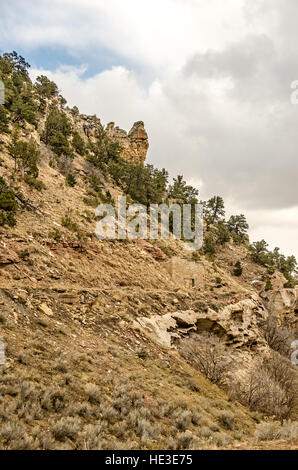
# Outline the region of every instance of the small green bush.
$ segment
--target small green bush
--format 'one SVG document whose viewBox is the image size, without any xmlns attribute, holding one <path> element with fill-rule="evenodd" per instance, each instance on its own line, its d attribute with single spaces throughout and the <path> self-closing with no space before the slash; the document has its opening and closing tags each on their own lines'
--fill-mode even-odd
<svg viewBox="0 0 298 470">
<path fill-rule="evenodd" d="M 86 150 L 85 144 L 84 141 L 78 132 L 74 131 L 76 132 L 73 133 L 72 144 L 76 152 L 80 155 L 84 155 Z"/>
<path fill-rule="evenodd" d="M 40 180 L 34 177 L 29 175 L 25 175 L 24 178 L 24 180 L 30 187 L 39 191 L 41 191 L 46 188 L 45 184 Z"/>
<path fill-rule="evenodd" d="M 4 107 L 1 104 L 0 107 L 0 133 L 9 133 L 9 126 L 8 128 L 9 121 L 8 114 Z"/>
<path fill-rule="evenodd" d="M 211 236 L 207 236 L 205 239 L 203 248 L 204 254 L 211 256 L 211 257 L 215 255 L 216 249 L 215 244 Z"/>
<path fill-rule="evenodd" d="M 66 183 L 68 186 L 73 187 L 77 184 L 77 181 L 74 175 L 72 174 L 68 174 L 66 178 Z"/>
<path fill-rule="evenodd" d="M 0 226 L 9 225 L 7 226 L 13 227 L 16 223 L 15 215 L 17 208 L 17 204 L 15 195 L 13 191 L 8 187 L 6 183 L 2 177 L 0 177 Z"/>
<path fill-rule="evenodd" d="M 71 213 L 69 210 L 68 212 L 61 220 L 61 222 L 62 226 L 63 226 L 74 232 L 79 231 L 79 229 L 78 225 L 74 222 L 73 222 L 71 217 Z"/>
<path fill-rule="evenodd" d="M 234 268 L 233 273 L 236 277 L 240 277 L 242 275 L 243 271 L 243 269 L 240 261 L 237 261 L 235 264 Z"/>
<path fill-rule="evenodd" d="M 56 241 L 60 241 L 62 237 L 62 234 L 60 230 L 58 229 L 53 230 L 55 231 L 49 232 L 48 236 Z"/>
</svg>

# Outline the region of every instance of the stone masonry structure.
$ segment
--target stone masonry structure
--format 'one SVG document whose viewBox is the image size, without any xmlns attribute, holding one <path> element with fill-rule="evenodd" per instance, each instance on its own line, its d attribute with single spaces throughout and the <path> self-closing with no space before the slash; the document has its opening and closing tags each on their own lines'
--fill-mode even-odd
<svg viewBox="0 0 298 470">
<path fill-rule="evenodd" d="M 203 264 L 201 263 L 178 257 L 173 257 L 164 265 L 172 278 L 182 286 L 192 288 L 203 290 L 205 286 L 205 272 Z"/>
</svg>

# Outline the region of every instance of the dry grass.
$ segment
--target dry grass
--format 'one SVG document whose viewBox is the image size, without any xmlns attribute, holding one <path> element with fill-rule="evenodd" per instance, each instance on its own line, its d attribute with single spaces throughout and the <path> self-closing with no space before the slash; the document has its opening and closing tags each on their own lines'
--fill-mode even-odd
<svg viewBox="0 0 298 470">
<path fill-rule="evenodd" d="M 227 402 L 223 393 L 180 359 L 149 345 L 150 354 L 145 360 L 138 357 L 139 344 L 135 343 L 135 352 L 127 350 L 126 345 L 111 331 L 108 338 L 97 330 L 94 336 L 92 329 L 77 328 L 75 340 L 70 341 L 72 327 L 66 320 L 63 324 L 64 334 L 60 334 L 51 317 L 47 329 L 39 325 L 32 336 L 26 334 L 26 329 L 3 330 L 4 342 L 8 340 L 12 331 L 16 339 L 7 350 L 7 363 L 0 368 L 0 449 L 127 449 L 176 449 L 220 447 L 233 439 L 232 431 L 227 430 L 227 423 L 232 419 L 230 415 L 217 416 L 221 411 L 212 408 L 215 402 L 232 410 L 233 416 L 239 412 L 237 407 Z M 249 430 L 253 430 L 252 419 L 242 410 L 241 419 Z M 82 342 L 95 346 L 84 353 L 80 352 Z M 219 434 L 229 432 L 229 439 L 220 439 Z M 133 333 L 128 340 L 134 345 L 135 338 Z M 148 348 L 148 343 L 144 341 L 141 348 Z M 189 388 L 190 381 L 193 385 Z"/>
<path fill-rule="evenodd" d="M 271 421 L 269 422 L 261 423 L 257 428 L 255 434 L 255 439 L 258 441 L 263 441 L 284 440 L 288 442 L 298 442 L 298 422 L 285 421 L 282 425 L 280 422 L 275 422 Z"/>
</svg>

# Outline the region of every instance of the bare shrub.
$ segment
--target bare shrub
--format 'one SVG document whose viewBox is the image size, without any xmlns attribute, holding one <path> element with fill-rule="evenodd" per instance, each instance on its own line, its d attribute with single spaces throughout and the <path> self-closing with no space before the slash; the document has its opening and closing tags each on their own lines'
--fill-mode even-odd
<svg viewBox="0 0 298 470">
<path fill-rule="evenodd" d="M 283 327 L 278 325 L 278 321 L 273 315 L 269 315 L 267 319 L 262 326 L 264 337 L 270 348 L 279 353 L 288 357 L 290 349 L 290 346 L 294 338 L 293 332 L 289 328 Z"/>
<path fill-rule="evenodd" d="M 287 403 L 285 394 L 280 386 L 269 376 L 267 371 L 263 368 L 252 371 L 240 385 L 238 391 L 239 399 L 252 410 L 257 410 L 270 415 L 277 415 L 281 416 L 287 412 L 287 408 L 286 407 Z"/>
<path fill-rule="evenodd" d="M 97 450 L 129 450 L 131 449 L 131 445 L 128 443 L 124 443 L 115 439 L 110 439 L 106 440 L 106 439 L 100 442 Z"/>
<path fill-rule="evenodd" d="M 289 420 L 284 422 L 281 429 L 281 433 L 282 439 L 286 440 L 289 442 L 293 442 L 298 440 L 298 422 L 296 421 L 293 422 Z"/>
<path fill-rule="evenodd" d="M 22 425 L 16 422 L 12 422 L 6 424 L 1 427 L 0 432 L 0 439 L 6 442 L 7 443 L 9 442 L 15 438 L 20 438 L 25 433 L 24 429 Z"/>
<path fill-rule="evenodd" d="M 81 425 L 80 421 L 76 418 L 68 417 L 63 417 L 57 422 L 53 425 L 52 430 L 53 435 L 57 441 L 64 441 L 68 438 L 72 440 L 76 439 L 77 436 L 79 432 Z"/>
<path fill-rule="evenodd" d="M 281 438 L 281 434 L 280 429 L 281 427 L 279 422 L 265 422 L 267 423 L 262 423 L 258 425 L 255 433 L 255 437 L 257 441 L 267 441 L 276 440 Z"/>
<path fill-rule="evenodd" d="M 117 391 L 114 396 L 114 404 L 113 402 L 114 407 L 123 413 L 123 411 L 126 411 L 132 408 L 141 408 L 143 405 L 143 401 L 144 397 L 143 394 L 136 390 L 132 387 L 126 384 L 122 384 Z"/>
<path fill-rule="evenodd" d="M 29 359 L 28 355 L 24 352 L 20 352 L 17 357 L 17 361 L 21 364 L 24 365 L 28 365 L 29 361 Z"/>
<path fill-rule="evenodd" d="M 95 404 L 96 404 L 100 403 L 102 395 L 101 391 L 97 385 L 91 383 L 87 383 L 85 387 L 85 393 L 87 394 L 89 402 Z"/>
<path fill-rule="evenodd" d="M 196 411 L 192 413 L 192 415 L 191 419 L 193 424 L 197 426 L 201 420 L 202 419 L 202 415 Z"/>
<path fill-rule="evenodd" d="M 174 415 L 175 417 L 175 424 L 177 428 L 181 431 L 185 431 L 191 427 L 192 421 L 192 412 L 188 410 L 185 410 L 177 409 Z"/>
<path fill-rule="evenodd" d="M 56 443 L 52 436 L 48 434 L 44 435 L 41 435 L 39 438 L 39 444 L 41 449 L 44 450 L 54 450 L 56 446 Z"/>
<path fill-rule="evenodd" d="M 199 428 L 198 433 L 199 437 L 203 438 L 207 438 L 207 439 L 211 437 L 213 433 L 209 426 L 201 426 L 203 427 Z"/>
<path fill-rule="evenodd" d="M 20 383 L 20 397 L 22 401 L 28 400 L 33 398 L 35 394 L 35 388 L 34 384 L 25 380 L 21 380 Z"/>
<path fill-rule="evenodd" d="M 174 437 L 168 436 L 167 437 L 166 442 L 164 447 L 165 449 L 174 450 L 176 449 L 176 441 L 172 438 Z"/>
<path fill-rule="evenodd" d="M 41 404 L 42 408 L 48 411 L 53 411 L 57 412 L 65 408 L 65 392 L 60 389 L 50 389 L 50 390 L 43 392 L 41 398 Z"/>
<path fill-rule="evenodd" d="M 230 360 L 225 346 L 221 340 L 216 336 L 209 333 L 202 333 L 201 335 L 197 335 L 182 340 L 180 346 L 181 350 L 181 354 L 190 364 L 201 372 L 212 382 L 218 384 L 222 384 L 225 382 L 230 369 Z"/>
<path fill-rule="evenodd" d="M 73 417 L 78 416 L 88 418 L 93 414 L 91 406 L 87 403 L 72 403 L 66 408 L 64 412 L 65 416 L 69 416 Z"/>
<path fill-rule="evenodd" d="M 150 420 L 152 415 L 151 410 L 148 408 L 144 406 L 143 406 L 139 408 L 139 414 L 141 418 L 142 416 L 142 418 Z"/>
<path fill-rule="evenodd" d="M 271 377 L 286 391 L 289 396 L 294 395 L 295 377 L 297 378 L 294 367 L 291 364 L 289 360 L 283 357 L 279 354 L 275 352 L 272 352 L 269 357 L 268 357 L 263 360 L 263 364 L 266 369 Z"/>
<path fill-rule="evenodd" d="M 115 408 L 111 406 L 107 406 L 103 404 L 100 407 L 101 412 L 102 414 L 102 418 L 108 422 L 110 424 L 114 424 L 118 421 L 119 417 L 119 413 Z"/>
<path fill-rule="evenodd" d="M 233 430 L 235 427 L 235 419 L 234 415 L 230 412 L 226 411 L 221 411 L 223 412 L 218 413 L 217 418 L 219 422 L 225 429 L 229 430 Z"/>
<path fill-rule="evenodd" d="M 115 426 L 113 426 L 113 434 L 119 439 L 124 439 L 127 435 L 128 427 L 127 422 L 123 421 L 115 424 Z"/>
<path fill-rule="evenodd" d="M 24 426 L 20 423 L 16 421 L 13 421 L 3 425 L 0 430 L 0 440 L 5 445 L 9 446 L 10 449 L 17 450 L 25 450 L 34 449 L 34 442 L 32 438 L 33 437 L 29 437 Z"/>
<path fill-rule="evenodd" d="M 32 424 L 30 423 L 34 420 L 38 420 L 42 419 L 43 414 L 39 403 L 33 402 L 30 403 L 28 402 L 23 405 L 23 413 L 24 421 L 28 424 Z M 20 416 L 20 413 L 17 414 Z"/>
<path fill-rule="evenodd" d="M 104 176 L 103 172 L 99 169 L 94 167 L 94 165 L 93 165 L 86 160 L 84 162 L 84 169 L 85 173 L 90 177 L 88 178 L 92 181 L 93 180 L 98 181 L 98 185 L 99 184 L 103 187 L 105 187 L 106 182 L 106 178 Z"/>
<path fill-rule="evenodd" d="M 168 417 L 172 414 L 176 407 L 171 403 L 166 403 L 168 402 L 161 401 L 160 404 L 160 416 L 164 417 Z"/>
<path fill-rule="evenodd" d="M 138 410 L 134 409 L 130 411 L 127 417 L 127 420 L 131 428 L 136 428 L 136 427 L 138 423 L 139 413 L 138 415 Z"/>
<path fill-rule="evenodd" d="M 68 363 L 66 359 L 62 357 L 58 359 L 56 366 L 56 370 L 62 373 L 67 373 L 69 369 Z"/>
<path fill-rule="evenodd" d="M 258 425 L 255 434 L 255 439 L 258 441 L 269 441 L 282 439 L 288 442 L 293 442 L 297 441 L 298 437 L 298 422 L 286 421 L 282 424 L 279 422 L 275 422 L 271 421 L 269 422 L 264 422 Z"/>
<path fill-rule="evenodd" d="M 73 159 L 67 156 L 63 155 L 62 154 L 59 158 L 58 163 L 58 168 L 60 172 L 63 176 L 67 176 L 67 175 L 72 173 L 74 168 Z"/>
<path fill-rule="evenodd" d="M 234 389 L 234 398 L 238 399 L 252 410 L 256 410 L 271 416 L 275 416 L 280 419 L 290 417 L 295 410 L 297 405 L 297 395 L 296 391 L 297 381 L 297 374 L 289 360 L 283 357 L 278 353 L 272 352 L 270 356 L 258 363 L 242 382 L 238 382 Z"/>
<path fill-rule="evenodd" d="M 212 443 L 213 443 L 218 447 L 224 447 L 228 446 L 231 442 L 231 437 L 227 434 L 223 432 L 215 432 L 212 438 Z"/>
<path fill-rule="evenodd" d="M 143 419 L 139 419 L 138 421 L 137 430 L 136 430 L 138 435 L 142 438 L 149 439 L 157 439 L 158 437 L 158 431 L 156 427 L 151 424 L 148 420 Z"/>
<path fill-rule="evenodd" d="M 84 450 L 96 450 L 100 449 L 101 444 L 103 427 L 102 427 L 101 423 L 94 424 L 96 425 L 90 424 L 86 425 L 83 430 L 80 434 L 79 441 L 81 445 Z"/>
<path fill-rule="evenodd" d="M 176 438 L 176 449 L 179 450 L 189 449 L 193 441 L 193 437 L 191 433 L 189 432 L 182 432 L 184 433 L 179 433 Z"/>
</svg>

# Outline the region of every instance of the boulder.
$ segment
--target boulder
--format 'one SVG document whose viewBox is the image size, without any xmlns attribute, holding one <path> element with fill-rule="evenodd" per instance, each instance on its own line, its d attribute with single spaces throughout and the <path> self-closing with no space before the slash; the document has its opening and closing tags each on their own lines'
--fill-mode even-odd
<svg viewBox="0 0 298 470">
<path fill-rule="evenodd" d="M 49 306 L 48 308 L 48 305 L 44 303 L 43 303 L 38 306 L 38 310 L 42 313 L 48 316 L 53 316 L 53 312 Z"/>
<path fill-rule="evenodd" d="M 260 332 L 259 327 L 260 323 L 267 319 L 268 313 L 257 296 L 253 296 L 250 298 L 239 302 L 235 304 L 229 304 L 217 312 L 210 308 L 205 312 L 191 310 L 169 313 L 161 316 L 155 315 L 149 318 L 141 317 L 134 321 L 134 328 L 138 329 L 161 345 L 170 348 L 175 347 L 175 343 L 192 332 L 201 333 L 205 331 L 215 334 L 222 338 L 227 344 L 236 347 L 246 347 L 250 349 L 254 349 L 260 347 L 266 347 L 265 342 Z"/>
</svg>

